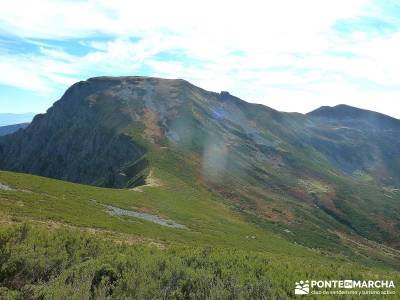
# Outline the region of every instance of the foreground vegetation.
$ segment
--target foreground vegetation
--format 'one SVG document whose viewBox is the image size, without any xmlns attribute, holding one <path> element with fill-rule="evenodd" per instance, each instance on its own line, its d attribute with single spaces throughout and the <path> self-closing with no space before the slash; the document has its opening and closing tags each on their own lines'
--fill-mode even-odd
<svg viewBox="0 0 400 300">
<path fill-rule="evenodd" d="M 69 229 L 51 229 L 23 224 L 19 226 L 11 225 L 3 227 L 0 234 L 0 299 L 7 299 L 288 299 L 294 297 L 294 282 L 305 278 L 366 279 L 376 278 L 393 280 L 400 279 L 399 274 L 381 270 L 364 268 L 345 262 L 335 262 L 324 259 L 304 259 L 282 255 L 215 247 L 172 247 L 164 249 L 142 245 L 132 245 L 118 243 L 100 236 Z"/>
</svg>

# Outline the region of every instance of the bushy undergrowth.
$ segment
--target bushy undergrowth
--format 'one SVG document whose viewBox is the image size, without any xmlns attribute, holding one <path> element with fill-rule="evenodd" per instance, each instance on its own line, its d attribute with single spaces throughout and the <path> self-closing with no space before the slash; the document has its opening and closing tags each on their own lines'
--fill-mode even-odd
<svg viewBox="0 0 400 300">
<path fill-rule="evenodd" d="M 152 299 L 258 299 L 287 298 L 286 292 L 271 288 L 271 282 L 268 275 L 269 263 L 268 258 L 258 255 L 249 255 L 244 252 L 231 250 L 213 250 L 209 248 L 174 248 L 163 250 L 146 246 L 135 246 L 121 245 L 86 234 L 64 230 L 51 232 L 25 226 L 2 231 L 0 237 L 0 283 L 2 287 L 0 293 L 0 299 Z"/>
<path fill-rule="evenodd" d="M 363 268 L 357 268 L 344 262 L 333 262 L 323 259 L 316 261 L 288 256 L 223 248 L 199 247 L 171 247 L 167 249 L 161 249 L 144 245 L 133 245 L 123 244 L 94 235 L 71 229 L 46 229 L 24 225 L 18 226 L 13 225 L 2 229 L 0 233 L 0 299 L 191 299 L 286 299 L 293 298 L 293 287 L 295 281 L 308 278 L 338 278 L 356 278 L 363 279 L 372 276 L 384 276 L 385 272 Z"/>
</svg>

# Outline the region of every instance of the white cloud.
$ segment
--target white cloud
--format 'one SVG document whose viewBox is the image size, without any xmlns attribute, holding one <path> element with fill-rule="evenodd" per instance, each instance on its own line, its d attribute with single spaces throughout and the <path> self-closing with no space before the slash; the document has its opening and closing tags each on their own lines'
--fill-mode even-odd
<svg viewBox="0 0 400 300">
<path fill-rule="evenodd" d="M 400 49 L 400 32 L 389 35 L 371 35 L 367 32 L 360 32 L 344 35 L 332 29 L 335 22 L 347 19 L 356 20 L 361 16 L 380 16 L 375 3 L 366 0 L 338 1 L 305 0 L 301 1 L 178 1 L 108 1 L 104 0 L 82 1 L 58 1 L 42 0 L 40 4 L 19 0 L 3 1 L 0 16 L 1 33 L 27 39 L 41 38 L 51 40 L 79 39 L 91 48 L 91 52 L 83 55 L 68 53 L 62 49 L 43 46 L 40 54 L 29 56 L 22 54 L 0 54 L 0 67 L 8 73 L 0 75 L 1 83 L 45 93 L 61 85 L 65 87 L 75 80 L 82 79 L 88 75 L 137 75 L 137 70 L 151 67 L 152 75 L 173 78 L 184 78 L 207 89 L 216 90 L 228 90 L 249 101 L 257 101 L 281 110 L 305 112 L 321 105 L 345 103 L 378 110 L 400 116 L 400 109 L 397 99 L 400 95 L 400 62 L 397 58 Z M 157 54 L 178 50 L 185 55 L 177 59 L 161 60 Z M 90 41 L 96 36 L 110 36 L 108 41 Z M 351 53 L 355 56 L 333 55 L 339 53 Z M 132 42 L 131 37 L 139 39 Z"/>
<path fill-rule="evenodd" d="M 285 0 L 279 1 L 215 1 L 207 0 L 199 2 L 178 0 L 162 1 L 151 0 L 145 1 L 109 1 L 105 0 L 83 1 L 60 1 L 42 0 L 39 5 L 33 1 L 13 0 L 5 0 L 2 4 L 0 20 L 7 31 L 11 31 L 21 36 L 50 38 L 86 36 L 101 32 L 119 35 L 129 35 L 144 31 L 150 32 L 156 29 L 177 31 L 181 32 L 192 28 L 217 37 L 221 34 L 237 41 L 236 33 L 245 35 L 239 35 L 246 41 L 252 38 L 247 29 L 258 32 L 292 32 L 293 26 L 301 29 L 314 31 L 329 25 L 338 18 L 346 18 L 351 17 L 361 9 L 366 2 L 362 0 L 344 1 L 345 0 L 329 1 L 310 0 L 296 1 Z"/>
</svg>

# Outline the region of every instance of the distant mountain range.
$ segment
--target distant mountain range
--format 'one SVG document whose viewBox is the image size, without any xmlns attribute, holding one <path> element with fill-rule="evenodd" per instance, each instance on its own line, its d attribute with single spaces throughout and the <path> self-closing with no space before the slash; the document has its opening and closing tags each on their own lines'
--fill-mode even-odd
<svg viewBox="0 0 400 300">
<path fill-rule="evenodd" d="M 19 129 L 23 129 L 27 127 L 30 124 L 28 123 L 20 123 L 22 124 L 17 124 L 4 126 L 0 126 L 0 136 L 2 136 L 10 134 L 15 132 L 19 130 Z"/>
<path fill-rule="evenodd" d="M 11 113 L 0 113 L 0 126 L 15 125 L 13 124 L 27 123 L 31 122 L 35 114 L 30 112 L 28 113 L 17 114 Z"/>
<path fill-rule="evenodd" d="M 153 180 L 151 171 L 160 170 L 172 174 L 195 189 L 205 188 L 220 197 L 249 222 L 255 223 L 267 230 L 278 231 L 288 239 L 312 247 L 322 247 L 330 250 L 343 248 L 350 236 L 382 243 L 389 247 L 400 248 L 400 120 L 376 113 L 344 105 L 320 108 L 308 114 L 284 113 L 262 105 L 248 103 L 226 92 L 216 93 L 199 88 L 186 81 L 143 77 L 98 77 L 74 84 L 45 114 L 37 115 L 27 128 L 0 138 L 0 169 L 29 173 L 74 182 L 104 187 L 131 188 L 147 184 Z"/>
</svg>

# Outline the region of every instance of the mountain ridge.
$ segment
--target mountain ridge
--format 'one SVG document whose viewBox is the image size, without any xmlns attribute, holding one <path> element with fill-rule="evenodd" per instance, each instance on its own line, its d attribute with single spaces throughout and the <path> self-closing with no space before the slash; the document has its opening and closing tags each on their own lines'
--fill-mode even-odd
<svg viewBox="0 0 400 300">
<path fill-rule="evenodd" d="M 161 127 L 165 132 L 161 132 L 158 124 L 146 124 L 151 127 L 148 132 L 156 130 L 152 133 L 160 136 L 164 133 L 169 140 L 173 141 L 175 133 L 167 127 L 166 120 L 152 120 L 165 112 L 168 102 L 173 106 L 185 105 L 204 112 L 205 108 L 214 110 L 206 117 L 220 122 L 219 127 L 233 122 L 243 127 L 247 117 L 242 112 L 250 112 L 254 115 L 264 113 L 264 117 L 269 118 L 268 127 L 272 134 L 271 138 L 277 140 L 276 136 L 282 136 L 298 146 L 304 147 L 307 142 L 321 151 L 321 147 L 315 143 L 315 138 L 309 141 L 308 135 L 317 133 L 316 137 L 321 138 L 321 128 L 325 128 L 327 132 L 322 135 L 330 136 L 337 130 L 335 126 L 350 125 L 356 130 L 364 130 L 369 129 L 378 130 L 390 125 L 396 130 L 400 129 L 400 120 L 381 114 L 344 105 L 340 105 L 333 107 L 321 107 L 305 115 L 280 112 L 264 105 L 248 103 L 224 91 L 220 93 L 210 92 L 197 87 L 182 79 L 164 79 L 152 77 L 133 76 L 115 77 L 102 76 L 75 83 L 65 93 L 46 113 L 37 115 L 30 126 L 24 132 L 29 133 L 34 132 L 43 119 L 48 119 L 49 124 L 57 119 L 72 120 L 77 124 L 92 122 L 91 125 L 99 124 L 116 129 L 118 134 L 125 130 L 128 123 L 139 118 L 137 114 L 139 110 L 145 108 L 151 123 L 164 122 Z M 152 90 L 156 86 L 165 86 L 160 89 L 157 102 L 152 97 Z M 142 102 L 140 107 L 130 107 L 135 101 L 135 97 L 139 99 L 136 103 Z M 116 93 L 118 100 L 105 100 L 114 96 L 106 93 Z M 242 137 L 254 130 L 248 125 Z M 231 106 L 235 113 L 224 110 L 224 105 Z M 99 94 L 105 92 L 104 99 L 93 99 Z M 145 84 L 147 87 L 139 87 L 135 91 L 135 85 Z M 221 128 L 231 134 L 233 129 Z M 121 90 L 110 92 L 113 86 Z M 95 101 L 104 103 L 97 106 Z M 130 96 L 121 94 L 131 92 Z M 342 122 L 342 124 L 332 124 L 335 122 Z M 173 88 L 172 96 L 168 95 Z M 191 98 L 191 93 L 197 97 Z M 331 136 L 326 140 L 332 141 Z M 361 119 L 362 123 L 355 123 Z M 166 91 L 164 96 L 162 88 Z M 365 126 L 366 121 L 371 122 Z M 20 136 L 25 135 L 21 131 Z M 256 137 L 261 141 L 262 137 Z M 268 143 L 264 140 L 260 143 Z M 77 116 L 81 116 L 80 120 Z"/>
</svg>

